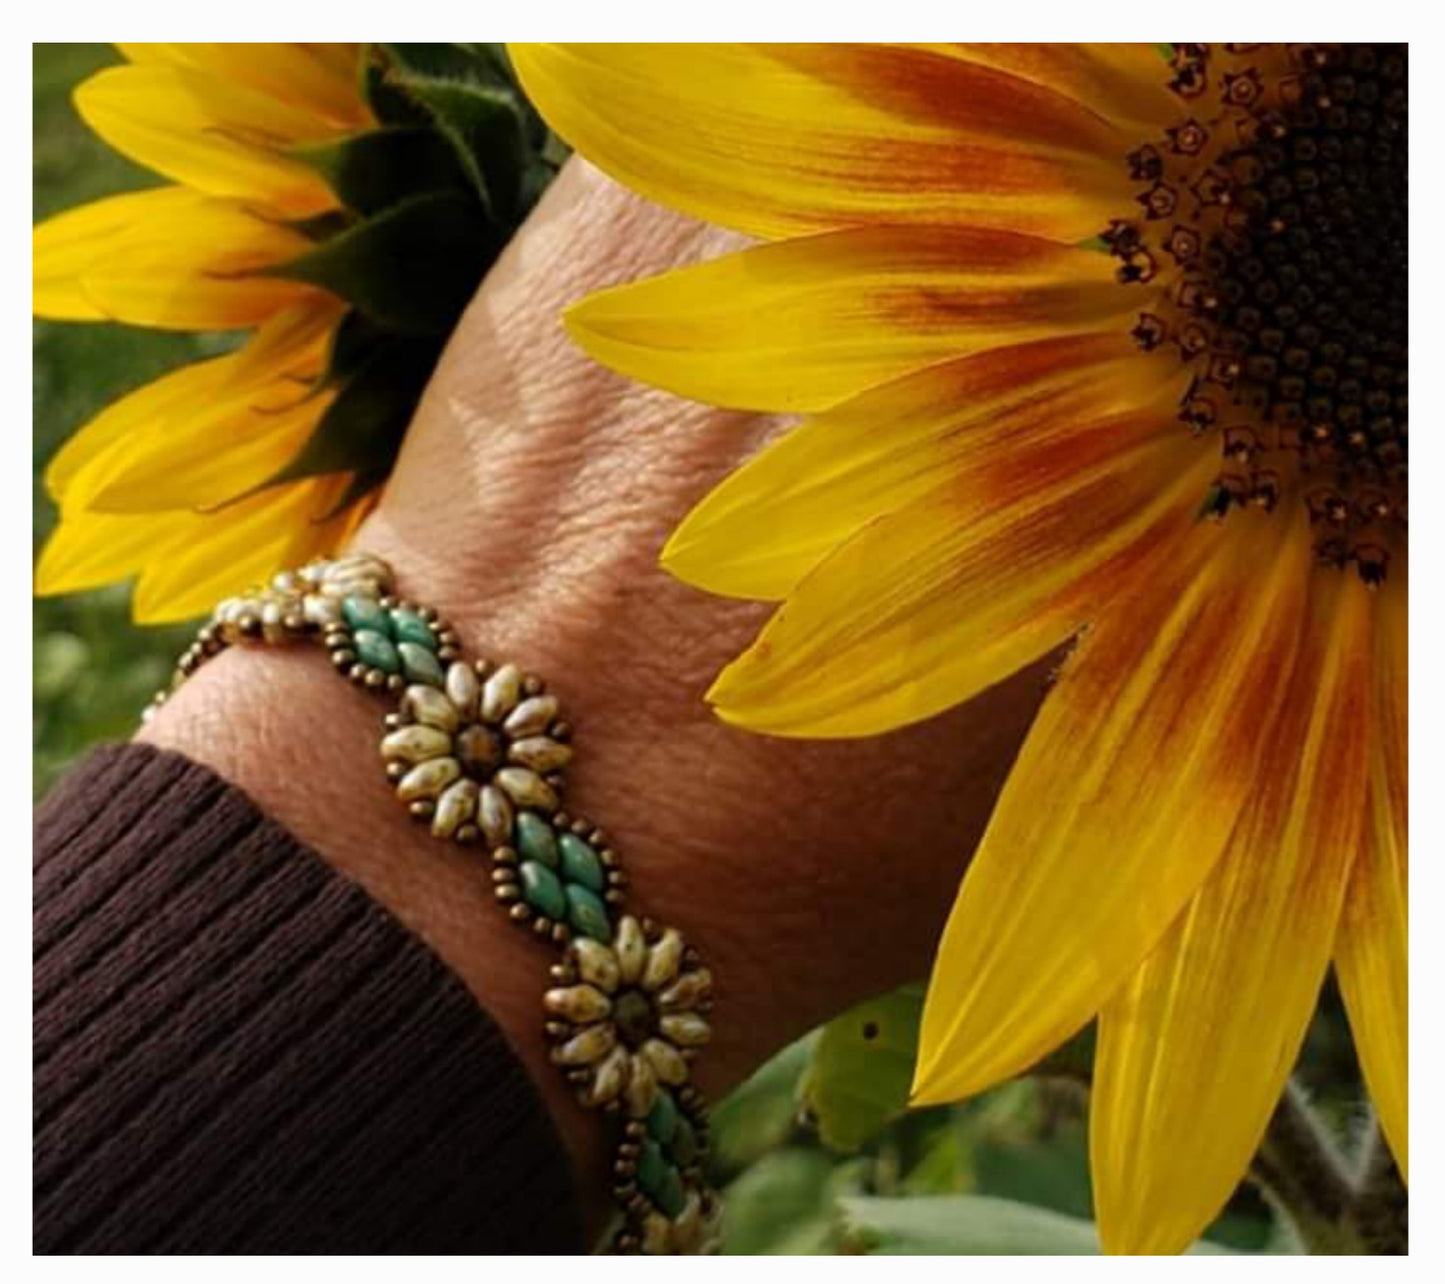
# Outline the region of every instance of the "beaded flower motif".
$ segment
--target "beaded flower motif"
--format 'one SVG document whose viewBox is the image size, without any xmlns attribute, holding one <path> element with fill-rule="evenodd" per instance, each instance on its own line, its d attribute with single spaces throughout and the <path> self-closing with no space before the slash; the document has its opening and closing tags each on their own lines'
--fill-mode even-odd
<svg viewBox="0 0 1445 1284">
<path fill-rule="evenodd" d="M 573 751 L 563 742 L 567 729 L 557 722 L 558 704 L 553 696 L 527 690 L 530 685 L 516 665 L 505 664 L 489 674 L 485 660 L 472 665 L 457 660 L 446 668 L 441 686 L 419 683 L 406 687 L 380 748 L 398 797 L 418 816 L 431 818 L 433 834 L 469 843 L 481 835 L 492 848 L 510 843 L 519 807 L 550 814 L 558 807 L 559 771 L 569 762 Z"/>
<path fill-rule="evenodd" d="M 689 1078 L 688 1060 L 711 1036 L 705 1016 L 711 991 L 711 972 L 696 964 L 680 933 L 669 927 L 650 942 L 642 924 L 630 914 L 620 918 L 611 944 L 577 936 L 553 974 L 559 985 L 545 993 L 544 1004 L 552 1019 L 547 1032 L 554 1041 L 552 1061 L 571 1070 L 587 1105 L 615 1108 L 622 1103 L 631 1117 L 641 1120 L 655 1107 L 660 1085 L 680 1085 Z"/>
</svg>

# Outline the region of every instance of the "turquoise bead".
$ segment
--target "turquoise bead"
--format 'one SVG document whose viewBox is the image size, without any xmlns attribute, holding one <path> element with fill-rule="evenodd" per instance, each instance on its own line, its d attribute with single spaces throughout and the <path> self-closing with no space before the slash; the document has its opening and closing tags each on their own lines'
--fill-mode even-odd
<svg viewBox="0 0 1445 1284">
<path fill-rule="evenodd" d="M 579 884 L 596 893 L 601 893 L 605 886 L 605 874 L 600 860 L 591 846 L 574 834 L 563 834 L 559 840 L 562 874 L 570 882 Z"/>
<path fill-rule="evenodd" d="M 696 1158 L 698 1150 L 696 1134 L 690 1122 L 684 1117 L 679 1117 L 674 1135 L 671 1141 L 670 1150 L 671 1157 L 680 1165 L 688 1165 Z"/>
<path fill-rule="evenodd" d="M 640 1149 L 637 1165 L 636 1179 L 639 1185 L 647 1194 L 652 1195 L 664 1181 L 665 1175 L 670 1167 L 657 1143 L 645 1138 Z"/>
<path fill-rule="evenodd" d="M 359 659 L 368 666 L 392 674 L 401 672 L 402 662 L 395 645 L 383 634 L 370 629 L 359 629 L 353 635 L 353 640 Z"/>
<path fill-rule="evenodd" d="M 564 894 L 562 884 L 554 873 L 544 865 L 533 861 L 525 861 L 518 867 L 524 898 L 533 909 L 553 920 L 562 920 L 568 911 L 568 899 Z"/>
<path fill-rule="evenodd" d="M 534 813 L 523 811 L 516 818 L 517 850 L 523 859 L 539 862 L 551 869 L 557 869 L 559 861 L 556 837 L 551 826 Z"/>
<path fill-rule="evenodd" d="M 574 883 L 568 883 L 565 888 L 565 894 L 568 905 L 568 919 L 575 931 L 582 935 L 606 943 L 611 937 L 611 927 L 605 906 L 599 897 L 586 888 Z"/>
<path fill-rule="evenodd" d="M 655 1190 L 650 1192 L 657 1207 L 668 1217 L 676 1217 L 681 1213 L 684 1203 L 684 1193 L 681 1178 L 676 1168 L 668 1165 Z"/>
<path fill-rule="evenodd" d="M 426 648 L 430 652 L 435 652 L 438 644 L 434 633 L 424 620 L 414 612 L 398 608 L 391 611 L 390 615 L 392 636 L 399 642 L 410 642 Z"/>
<path fill-rule="evenodd" d="M 373 599 L 360 596 L 349 596 L 343 600 L 341 609 L 344 620 L 354 630 L 368 630 L 387 636 L 390 632 L 390 623 L 386 611 Z"/>
<path fill-rule="evenodd" d="M 646 1120 L 648 1132 L 657 1142 L 663 1145 L 670 1143 L 677 1127 L 679 1115 L 675 1102 L 670 1092 L 661 1089 Z"/>
<path fill-rule="evenodd" d="M 414 682 L 439 687 L 444 684 L 444 673 L 436 656 L 428 649 L 412 641 L 401 641 L 395 648 L 408 679 Z"/>
</svg>

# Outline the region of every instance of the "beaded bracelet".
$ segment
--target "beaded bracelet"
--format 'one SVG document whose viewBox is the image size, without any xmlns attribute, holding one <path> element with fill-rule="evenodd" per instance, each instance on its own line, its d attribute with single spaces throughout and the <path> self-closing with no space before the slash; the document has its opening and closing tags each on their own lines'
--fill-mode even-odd
<svg viewBox="0 0 1445 1284">
<path fill-rule="evenodd" d="M 457 635 L 431 610 L 394 597 L 390 566 L 362 552 L 279 574 L 268 587 L 222 602 L 181 658 L 170 687 L 154 697 L 146 718 L 205 661 L 230 645 L 320 640 L 337 670 L 357 685 L 396 700 L 385 719 L 379 754 L 398 800 L 439 839 L 490 851 L 495 898 L 511 920 L 560 949 L 542 1003 L 551 1058 L 575 1087 L 580 1102 L 617 1120 L 613 1176 L 622 1221 L 607 1245 L 612 1252 L 679 1253 L 707 1251 L 715 1245 L 719 1205 L 703 1174 L 707 1144 L 706 1103 L 691 1081 L 691 1063 L 710 1036 L 711 975 L 678 931 L 624 911 L 626 882 L 617 852 L 601 829 L 562 810 L 563 770 L 572 758 L 572 732 L 543 683 L 509 663 L 463 660 Z"/>
</svg>

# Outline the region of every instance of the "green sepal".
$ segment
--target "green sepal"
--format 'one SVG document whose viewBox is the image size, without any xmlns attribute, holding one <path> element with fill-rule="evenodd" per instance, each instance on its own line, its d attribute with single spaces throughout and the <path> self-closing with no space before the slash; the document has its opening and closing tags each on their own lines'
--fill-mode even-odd
<svg viewBox="0 0 1445 1284">
<path fill-rule="evenodd" d="M 300 452 L 277 474 L 263 484 L 263 488 L 336 472 L 354 472 L 354 482 L 332 511 L 339 511 L 380 483 L 389 473 L 417 401 L 435 363 L 436 349 L 433 345 L 391 339 L 375 349 L 370 358 L 347 378 Z"/>
<path fill-rule="evenodd" d="M 275 270 L 270 274 L 319 286 L 352 304 L 375 323 L 397 334 L 444 336 L 451 331 L 485 271 L 505 243 L 506 233 L 486 222 L 474 201 L 455 193 L 430 193 L 411 198 L 363 221 Z"/>
<path fill-rule="evenodd" d="M 387 44 L 380 46 L 390 63 L 386 83 L 421 109 L 441 136 L 452 146 L 459 161 L 471 179 L 477 196 L 495 221 L 517 223 L 555 172 L 555 165 L 543 156 L 548 136 L 546 128 L 517 87 L 501 46 L 484 44 Z"/>
<path fill-rule="evenodd" d="M 447 141 L 429 126 L 386 127 L 352 135 L 332 142 L 294 149 L 291 154 L 319 171 L 344 206 L 362 216 L 374 215 L 421 193 L 467 190 L 472 180 Z"/>
</svg>

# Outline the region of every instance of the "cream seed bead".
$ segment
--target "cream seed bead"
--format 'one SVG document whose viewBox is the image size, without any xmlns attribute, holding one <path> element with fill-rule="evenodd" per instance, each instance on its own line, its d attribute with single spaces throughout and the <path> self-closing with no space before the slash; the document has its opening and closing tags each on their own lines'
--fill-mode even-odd
<svg viewBox="0 0 1445 1284">
<path fill-rule="evenodd" d="M 656 1212 L 648 1212 L 644 1220 L 643 1225 L 642 1245 L 644 1252 L 650 1255 L 666 1255 L 671 1245 L 672 1225 L 668 1219 Z"/>
<path fill-rule="evenodd" d="M 552 1059 L 562 1065 L 581 1066 L 594 1064 L 610 1053 L 617 1044 L 617 1036 L 614 1027 L 609 1024 L 598 1024 L 586 1028 L 555 1050 Z"/>
<path fill-rule="evenodd" d="M 674 1220 L 673 1225 L 674 1234 L 680 1243 L 690 1245 L 696 1240 L 702 1228 L 702 1207 L 701 1198 L 696 1189 L 688 1192 L 682 1210 Z"/>
<path fill-rule="evenodd" d="M 559 706 L 555 697 L 545 695 L 531 697 L 521 702 L 507 717 L 504 723 L 504 730 L 511 736 L 519 738 L 540 734 L 548 728 L 557 715 Z"/>
<path fill-rule="evenodd" d="M 461 719 L 457 708 L 447 696 L 435 688 L 424 684 L 417 684 L 406 687 L 400 707 L 418 721 L 450 735 L 458 729 Z"/>
<path fill-rule="evenodd" d="M 549 990 L 544 996 L 544 1005 L 548 1011 L 576 1024 L 589 1024 L 603 1019 L 611 1013 L 612 1001 L 600 990 L 591 985 L 584 984 Z"/>
<path fill-rule="evenodd" d="M 451 736 L 436 728 L 422 723 L 415 723 L 392 732 L 385 736 L 381 743 L 381 754 L 386 760 L 416 763 L 447 755 L 451 748 Z"/>
<path fill-rule="evenodd" d="M 572 952 L 581 978 L 586 982 L 610 993 L 617 989 L 622 978 L 615 955 L 606 945 L 588 938 L 579 938 L 572 944 Z"/>
<path fill-rule="evenodd" d="M 643 1056 L 633 1056 L 632 1061 L 632 1073 L 626 1088 L 626 1103 L 629 1114 L 634 1118 L 644 1118 L 652 1109 L 657 1099 L 658 1085 L 657 1076 L 650 1063 Z"/>
<path fill-rule="evenodd" d="M 710 1038 L 710 1028 L 706 1022 L 695 1014 L 690 1012 L 662 1016 L 658 1023 L 661 1033 L 674 1043 L 682 1047 L 694 1047 L 706 1044 Z"/>
<path fill-rule="evenodd" d="M 571 760 L 572 752 L 570 748 L 547 737 L 537 736 L 514 740 L 508 750 L 508 759 L 540 773 L 546 773 L 563 767 Z"/>
<path fill-rule="evenodd" d="M 618 1097 L 629 1079 L 629 1070 L 634 1060 L 625 1048 L 618 1046 L 606 1057 L 596 1069 L 589 1094 L 589 1102 L 594 1105 L 604 1105 Z"/>
<path fill-rule="evenodd" d="M 307 593 L 302 600 L 302 609 L 303 619 L 312 626 L 322 627 L 339 622 L 341 618 L 341 613 L 339 600 L 325 597 L 314 593 Z"/>
<path fill-rule="evenodd" d="M 482 688 L 480 710 L 482 720 L 492 723 L 500 723 L 516 706 L 521 693 L 522 674 L 515 664 L 505 664 L 488 678 Z"/>
<path fill-rule="evenodd" d="M 441 838 L 450 838 L 464 824 L 472 820 L 476 813 L 479 789 L 474 781 L 463 778 L 446 787 L 439 796 L 432 824 L 432 835 Z"/>
<path fill-rule="evenodd" d="M 513 836 L 514 813 L 511 803 L 502 791 L 492 785 L 482 787 L 478 808 L 478 823 L 489 846 L 494 848 L 508 844 Z"/>
<path fill-rule="evenodd" d="M 683 1011 L 690 1010 L 710 993 L 712 978 L 709 970 L 704 967 L 685 974 L 658 995 L 657 1003 L 662 1012 Z"/>
<path fill-rule="evenodd" d="M 640 1050 L 641 1056 L 647 1060 L 661 1083 L 675 1086 L 684 1083 L 689 1076 L 686 1062 L 676 1048 L 662 1039 L 652 1038 L 645 1041 Z"/>
<path fill-rule="evenodd" d="M 649 952 L 642 976 L 642 986 L 649 991 L 658 990 L 675 979 L 681 959 L 684 946 L 681 934 L 669 927 Z"/>
<path fill-rule="evenodd" d="M 441 757 L 429 760 L 414 767 L 401 779 L 396 790 L 398 798 L 405 802 L 434 798 L 445 787 L 460 777 L 462 768 L 455 758 Z"/>
<path fill-rule="evenodd" d="M 494 781 L 517 806 L 549 812 L 556 810 L 559 801 L 555 792 L 537 773 L 528 768 L 516 766 L 507 766 L 495 773 Z"/>
<path fill-rule="evenodd" d="M 447 669 L 445 677 L 445 694 L 463 717 L 470 718 L 475 717 L 480 684 L 474 669 L 468 664 L 458 661 L 451 664 Z"/>
<path fill-rule="evenodd" d="M 622 983 L 635 984 L 641 976 L 647 959 L 647 947 L 639 922 L 631 915 L 622 918 L 618 924 L 613 945 L 620 969 Z"/>
</svg>

